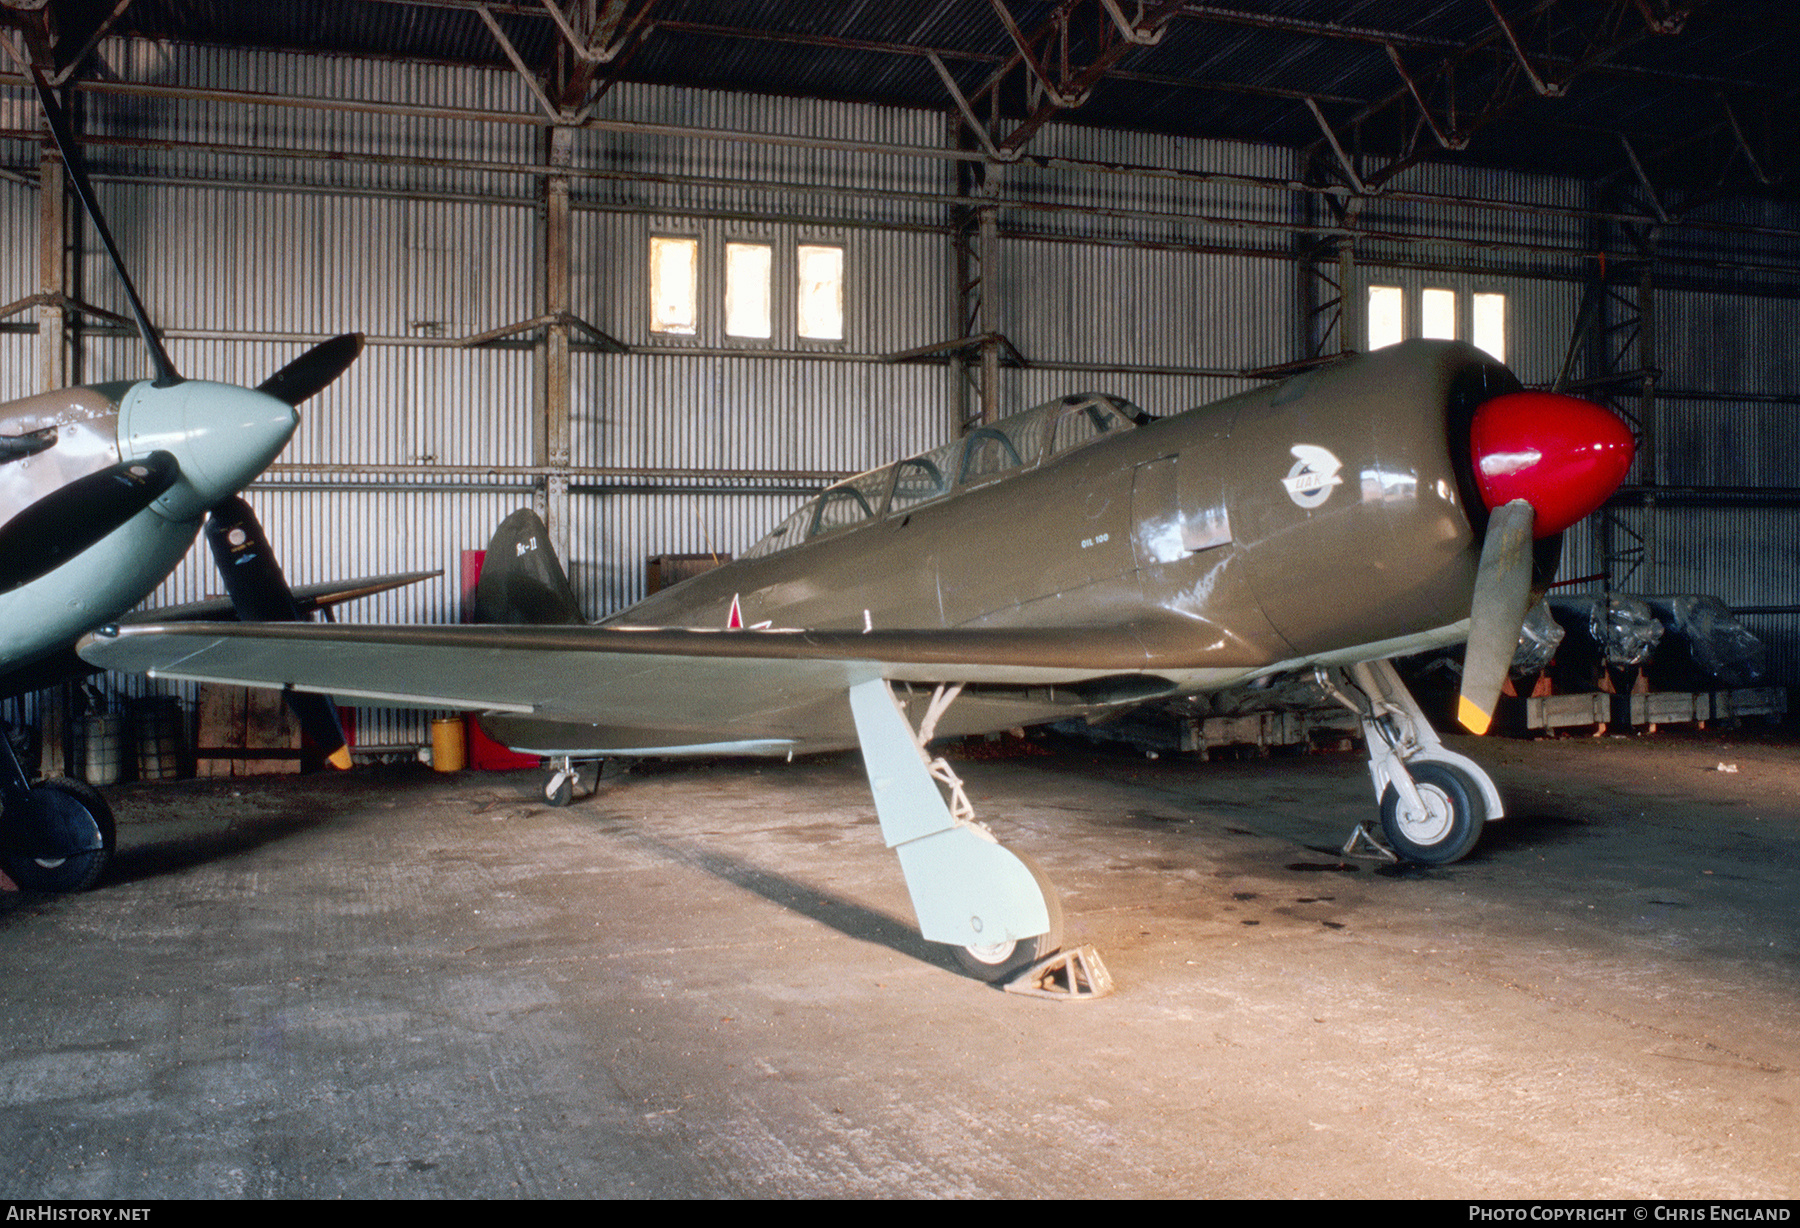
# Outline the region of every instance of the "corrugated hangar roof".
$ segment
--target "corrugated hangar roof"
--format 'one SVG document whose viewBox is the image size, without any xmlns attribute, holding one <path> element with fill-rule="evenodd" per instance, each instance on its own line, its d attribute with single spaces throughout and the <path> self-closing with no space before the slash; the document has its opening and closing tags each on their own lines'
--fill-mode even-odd
<svg viewBox="0 0 1800 1228">
<path fill-rule="evenodd" d="M 0 14 L 38 34 L 37 51 L 65 67 L 101 32 L 214 44 L 507 66 L 514 52 L 561 105 L 575 109 L 620 80 L 875 102 L 977 115 L 1002 155 L 1030 151 L 1030 137 L 1043 123 L 1062 122 L 1271 143 L 1314 150 L 1323 173 L 1380 183 L 1419 161 L 1447 159 L 1590 178 L 1636 172 L 1662 190 L 1699 194 L 1794 195 L 1800 14 L 1790 0 L 1237 0 L 1220 3 L 1143 0 L 668 0 L 357 0 L 259 5 L 213 0 L 0 0 Z"/>
</svg>

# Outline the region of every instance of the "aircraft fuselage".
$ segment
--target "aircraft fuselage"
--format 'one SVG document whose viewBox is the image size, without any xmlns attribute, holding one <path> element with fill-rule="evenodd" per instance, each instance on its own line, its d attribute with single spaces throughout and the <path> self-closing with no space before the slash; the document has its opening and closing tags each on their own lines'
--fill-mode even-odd
<svg viewBox="0 0 1800 1228">
<path fill-rule="evenodd" d="M 1340 664 L 1455 643 L 1464 635 L 1487 509 L 1469 491 L 1467 424 L 1477 404 L 1520 387 L 1509 371 L 1465 344 L 1419 341 L 1338 363 L 1168 418 L 1133 427 L 1124 403 L 1092 396 L 1070 397 L 969 432 L 963 440 L 832 486 L 740 559 L 656 594 L 604 622 L 614 626 L 844 630 L 1039 628 L 1124 632 L 1141 647 L 1141 660 L 1074 688 L 970 687 L 939 728 L 949 734 L 1027 724 L 1155 695 L 1201 692 L 1313 662 Z M 483 724 L 509 745 L 565 752 L 675 746 L 674 731 L 631 730 L 490 715 Z M 800 749 L 854 744 L 848 716 L 829 704 L 805 721 L 787 714 L 786 726 L 817 724 Z"/>
<path fill-rule="evenodd" d="M 945 496 L 904 508 L 879 487 L 906 480 L 894 465 L 832 488 L 863 482 L 876 490 L 868 515 L 839 526 L 806 526 L 795 545 L 726 565 L 639 602 L 607 624 L 727 627 L 736 601 L 740 625 L 813 628 L 1134 627 L 1144 640 L 1147 666 L 1175 670 L 1271 665 L 1450 627 L 1466 618 L 1483 507 L 1468 500 L 1456 438 L 1479 401 L 1519 387 L 1510 374 L 1466 345 L 1418 342 L 1322 369 L 1133 429 L 1125 423 L 1060 453 L 1053 448 L 1059 410 L 1088 398 L 1068 398 L 970 434 L 963 456 L 987 433 L 1020 423 L 1040 437 L 1018 464 L 962 480 Z"/>
</svg>

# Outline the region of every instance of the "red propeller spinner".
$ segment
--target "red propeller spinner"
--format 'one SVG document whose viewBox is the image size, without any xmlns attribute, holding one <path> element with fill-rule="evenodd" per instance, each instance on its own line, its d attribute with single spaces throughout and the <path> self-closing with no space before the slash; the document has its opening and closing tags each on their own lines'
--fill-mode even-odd
<svg viewBox="0 0 1800 1228">
<path fill-rule="evenodd" d="M 1558 393 L 1524 391 L 1495 397 L 1479 406 L 1471 424 L 1471 453 L 1479 492 L 1490 511 L 1523 498 L 1535 511 L 1534 535 L 1540 539 L 1561 532 L 1598 508 L 1622 482 L 1635 456 L 1635 440 L 1628 426 L 1605 407 Z"/>
</svg>

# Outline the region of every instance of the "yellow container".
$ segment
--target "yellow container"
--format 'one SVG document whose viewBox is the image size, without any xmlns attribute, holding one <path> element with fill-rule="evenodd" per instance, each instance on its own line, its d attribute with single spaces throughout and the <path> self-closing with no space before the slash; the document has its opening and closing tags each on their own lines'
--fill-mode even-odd
<svg viewBox="0 0 1800 1228">
<path fill-rule="evenodd" d="M 441 772 L 461 771 L 465 766 L 465 730 L 463 718 L 458 717 L 435 719 L 432 723 L 432 761 L 434 769 Z"/>
</svg>

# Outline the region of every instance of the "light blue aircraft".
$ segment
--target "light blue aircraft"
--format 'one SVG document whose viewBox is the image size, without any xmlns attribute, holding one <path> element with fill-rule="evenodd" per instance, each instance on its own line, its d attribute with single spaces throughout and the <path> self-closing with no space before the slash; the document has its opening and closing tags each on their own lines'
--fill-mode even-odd
<svg viewBox="0 0 1800 1228">
<path fill-rule="evenodd" d="M 252 511 L 238 494 L 275 459 L 297 428 L 296 406 L 334 381 L 362 351 L 363 337 L 349 333 L 314 347 L 254 389 L 183 378 L 177 371 L 153 329 L 97 204 L 59 103 L 35 71 L 35 85 L 76 192 L 117 272 L 154 369 L 154 378 L 63 389 L 0 405 L 0 696 L 34 689 L 85 668 L 71 650 L 76 638 L 125 614 L 148 596 L 184 557 L 204 525 L 231 603 L 213 615 L 260 621 L 296 621 L 300 611 Z M 51 891 L 82 890 L 98 879 L 113 846 L 113 819 L 97 793 L 78 782 L 55 779 L 31 786 L 6 738 L 0 736 L 0 869 L 20 886 Z M 333 706 L 321 696 L 302 696 L 293 704 L 305 731 L 338 766 L 348 766 L 346 744 Z"/>
</svg>

